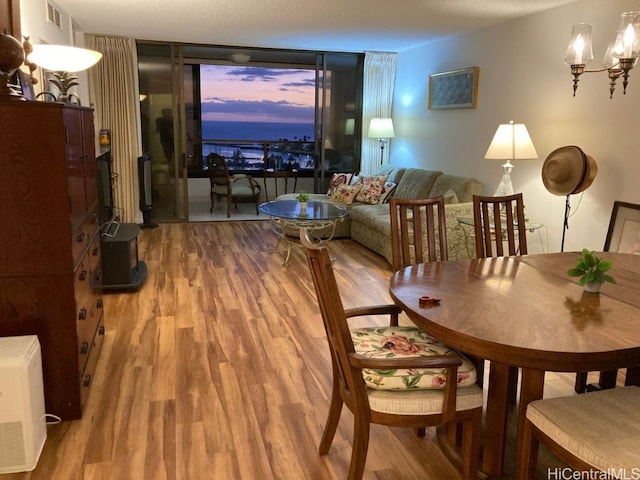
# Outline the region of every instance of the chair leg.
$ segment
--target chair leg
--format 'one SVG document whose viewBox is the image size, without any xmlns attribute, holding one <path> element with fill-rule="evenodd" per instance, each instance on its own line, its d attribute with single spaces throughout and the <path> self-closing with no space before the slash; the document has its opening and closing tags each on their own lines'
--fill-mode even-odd
<svg viewBox="0 0 640 480">
<path fill-rule="evenodd" d="M 338 426 L 339 421 L 343 404 L 342 398 L 341 398 L 337 382 L 334 379 L 332 390 L 330 405 L 325 427 L 320 441 L 319 450 L 320 455 L 325 455 L 328 453 Z"/>
<path fill-rule="evenodd" d="M 626 372 L 625 385 L 633 385 L 640 386 L 640 367 L 629 367 Z"/>
<path fill-rule="evenodd" d="M 617 370 L 609 370 L 607 371 L 601 371 L 599 377 L 599 385 L 601 389 L 610 389 L 616 387 L 617 377 Z"/>
<path fill-rule="evenodd" d="M 522 464 L 516 466 L 516 478 L 524 480 L 535 480 L 535 472 L 537 464 L 538 451 L 539 447 L 539 440 L 534 434 L 532 425 L 528 420 L 524 422 L 523 437 L 523 443 L 522 447 L 524 454 L 522 460 Z"/>
<path fill-rule="evenodd" d="M 517 402 L 517 394 L 519 369 L 516 367 L 509 367 L 509 376 L 508 380 L 509 384 L 508 389 L 509 387 L 509 400 L 510 404 L 515 405 Z"/>
<path fill-rule="evenodd" d="M 478 467 L 480 452 L 480 440 L 482 416 L 482 410 L 477 410 L 472 417 L 472 418 L 462 423 L 462 449 L 461 453 L 462 461 L 462 478 L 465 480 L 476 480 L 478 476 Z"/>
<path fill-rule="evenodd" d="M 354 424 L 353 445 L 350 465 L 349 469 L 348 480 L 361 480 L 363 476 L 368 450 L 370 427 L 370 420 L 366 414 L 358 414 L 354 416 Z"/>
<path fill-rule="evenodd" d="M 426 428 L 424 427 L 419 427 L 415 429 L 416 436 L 421 437 L 419 438 L 425 437 L 426 433 Z"/>
<path fill-rule="evenodd" d="M 215 196 L 213 192 L 211 192 L 210 195 L 211 206 L 210 209 L 210 213 L 212 213 L 214 208 Z"/>
<path fill-rule="evenodd" d="M 585 393 L 587 385 L 587 382 L 588 372 L 577 372 L 576 375 L 575 383 L 574 387 L 574 391 L 579 394 L 581 393 Z"/>
</svg>

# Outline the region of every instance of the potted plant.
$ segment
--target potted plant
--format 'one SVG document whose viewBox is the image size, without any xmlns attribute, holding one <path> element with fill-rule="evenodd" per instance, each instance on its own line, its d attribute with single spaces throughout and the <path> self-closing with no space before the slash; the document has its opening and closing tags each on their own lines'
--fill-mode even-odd
<svg viewBox="0 0 640 480">
<path fill-rule="evenodd" d="M 309 199 L 309 194 L 308 194 L 303 190 L 301 190 L 297 196 L 296 198 L 300 204 L 300 208 L 301 214 L 305 214 L 307 209 L 307 203 Z"/>
<path fill-rule="evenodd" d="M 612 264 L 611 260 L 602 259 L 596 256 L 594 251 L 590 251 L 586 248 L 582 250 L 582 255 L 577 261 L 575 267 L 568 270 L 567 274 L 572 277 L 580 277 L 579 284 L 583 286 L 586 292 L 598 293 L 602 284 L 606 282 L 616 283 L 614 278 L 605 273 L 611 268 Z"/>
</svg>

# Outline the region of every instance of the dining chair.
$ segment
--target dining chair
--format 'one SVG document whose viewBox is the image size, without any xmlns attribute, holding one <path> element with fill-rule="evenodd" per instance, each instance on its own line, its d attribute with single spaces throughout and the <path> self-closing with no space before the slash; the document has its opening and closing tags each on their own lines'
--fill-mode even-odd
<svg viewBox="0 0 640 480">
<path fill-rule="evenodd" d="M 211 153 L 206 157 L 207 168 L 210 181 L 210 193 L 211 203 L 210 212 L 213 212 L 216 198 L 226 198 L 227 204 L 227 217 L 230 217 L 231 211 L 231 203 L 233 203 L 236 211 L 238 202 L 251 202 L 255 203 L 256 215 L 260 214 L 258 210 L 260 191 L 260 186 L 251 176 L 243 174 L 230 175 L 225 158 L 217 153 Z"/>
<path fill-rule="evenodd" d="M 498 196 L 473 196 L 474 226 L 475 245 L 477 258 L 499 257 L 517 255 L 524 255 L 528 253 L 527 246 L 523 197 L 521 192 L 512 195 Z M 509 397 L 514 404 L 517 396 L 518 372 L 517 367 L 511 367 L 509 374 Z M 476 364 L 480 363 L 476 359 Z"/>
<path fill-rule="evenodd" d="M 523 431 L 522 460 L 516 467 L 516 478 L 527 480 L 534 480 L 539 446 L 540 442 L 577 472 L 592 472 L 591 478 L 631 478 L 632 473 L 638 471 L 640 446 L 640 387 L 629 386 L 577 395 L 538 400 L 528 403 Z"/>
<path fill-rule="evenodd" d="M 374 316 L 397 317 L 402 310 L 394 304 L 344 308 L 330 257 L 325 246 L 314 244 L 307 230 L 302 227 L 299 240 L 304 247 L 328 341 L 332 364 L 332 392 L 327 420 L 319 445 L 320 456 L 328 453 L 338 426 L 343 404 L 352 412 L 354 419 L 353 441 L 348 480 L 359 480 L 363 476 L 368 448 L 371 423 L 417 429 L 437 425 L 451 425 L 449 431 L 456 430 L 456 424 L 461 424 L 461 467 L 464 479 L 477 478 L 482 409 L 482 391 L 475 383 L 475 368 L 466 358 L 416 327 L 394 326 L 380 326 L 350 329 L 348 322 L 353 317 Z"/>
<path fill-rule="evenodd" d="M 498 257 L 502 256 L 523 255 L 527 254 L 527 244 L 523 197 L 521 193 L 495 197 L 473 195 L 474 223 L 474 232 L 477 258 Z"/>
<path fill-rule="evenodd" d="M 623 211 L 636 210 L 640 210 L 640 204 L 636 204 L 620 201 L 614 201 L 604 245 L 603 252 L 620 252 L 620 242 L 613 240 L 619 238 L 624 220 Z M 618 370 L 600 371 L 598 384 L 588 384 L 588 372 L 577 372 L 574 389 L 578 393 L 582 393 L 595 390 L 614 388 L 617 382 Z M 627 385 L 640 382 L 640 368 L 636 367 L 627 368 L 625 383 Z"/>
<path fill-rule="evenodd" d="M 390 206 L 393 270 L 396 271 L 406 266 L 427 261 L 448 260 L 447 245 L 444 196 L 434 198 L 424 199 L 404 199 L 391 197 Z"/>
</svg>

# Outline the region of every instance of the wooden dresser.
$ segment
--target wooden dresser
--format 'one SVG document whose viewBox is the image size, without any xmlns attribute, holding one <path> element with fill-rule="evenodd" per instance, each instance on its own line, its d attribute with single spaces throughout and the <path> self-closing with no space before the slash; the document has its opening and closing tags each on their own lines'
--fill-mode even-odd
<svg viewBox="0 0 640 480">
<path fill-rule="evenodd" d="M 104 334 L 100 240 L 93 117 L 93 109 L 54 103 L 25 101 L 0 104 L 0 336 L 34 334 L 38 336 L 42 349 L 46 412 L 68 420 L 80 418 L 92 381 Z"/>
</svg>

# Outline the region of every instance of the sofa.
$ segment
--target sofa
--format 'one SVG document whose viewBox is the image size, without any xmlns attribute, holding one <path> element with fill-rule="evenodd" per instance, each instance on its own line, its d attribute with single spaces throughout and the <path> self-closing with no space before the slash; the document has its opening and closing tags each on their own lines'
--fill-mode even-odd
<svg viewBox="0 0 640 480">
<path fill-rule="evenodd" d="M 445 198 L 445 206 L 448 258 L 454 260 L 475 256 L 474 242 L 468 241 L 468 229 L 457 222 L 457 217 L 473 217 L 472 196 L 482 192 L 483 184 L 474 178 L 449 175 L 442 172 L 415 168 L 407 168 L 385 165 L 375 176 L 386 176 L 385 189 L 390 189 L 392 197 L 411 199 L 431 198 L 441 196 Z M 383 203 L 371 204 L 356 200 L 344 203 L 349 210 L 349 217 L 338 223 L 333 238 L 350 238 L 384 257 L 388 262 L 392 264 L 391 231 L 388 197 Z M 310 194 L 310 201 L 335 201 L 335 195 L 331 196 L 325 193 Z M 295 199 L 297 193 L 280 195 L 277 199 Z"/>
</svg>

